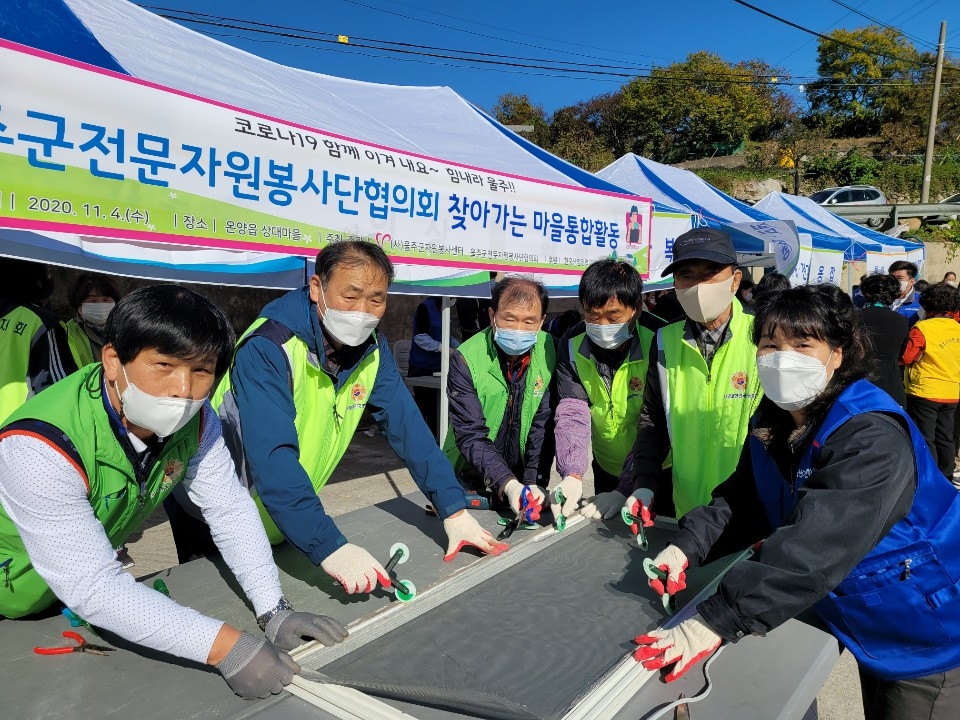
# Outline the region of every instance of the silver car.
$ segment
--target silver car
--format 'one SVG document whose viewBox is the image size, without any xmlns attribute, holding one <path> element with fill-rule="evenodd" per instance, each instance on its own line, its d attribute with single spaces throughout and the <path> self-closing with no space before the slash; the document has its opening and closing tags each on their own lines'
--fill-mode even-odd
<svg viewBox="0 0 960 720">
<path fill-rule="evenodd" d="M 816 192 L 809 196 L 813 201 L 823 206 L 844 205 L 887 205 L 887 200 L 883 192 L 874 186 L 862 185 L 853 185 L 841 187 L 833 187 Z M 869 227 L 876 228 L 881 226 L 885 222 L 885 217 L 869 218 L 866 223 Z"/>
</svg>

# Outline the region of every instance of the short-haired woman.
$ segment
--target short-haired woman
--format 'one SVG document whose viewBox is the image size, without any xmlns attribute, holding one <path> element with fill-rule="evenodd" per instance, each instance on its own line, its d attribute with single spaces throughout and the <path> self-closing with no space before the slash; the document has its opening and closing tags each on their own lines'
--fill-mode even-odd
<svg viewBox="0 0 960 720">
<path fill-rule="evenodd" d="M 946 719 L 955 717 L 960 693 L 960 496 L 938 469 L 914 423 L 894 401 L 865 378 L 866 337 L 850 298 L 834 285 L 793 287 L 759 308 L 755 325 L 758 371 L 765 396 L 756 413 L 736 473 L 715 489 L 712 502 L 688 512 L 674 541 L 653 562 L 666 571 L 670 591 L 684 587 L 686 566 L 699 564 L 724 531 L 745 531 L 763 542 L 751 560 L 737 564 L 725 575 L 716 593 L 698 605 L 698 614 L 669 630 L 653 630 L 637 638 L 636 656 L 649 670 L 674 665 L 666 680 L 674 680 L 725 642 L 736 642 L 746 635 L 763 635 L 810 606 L 858 661 L 866 720 Z M 655 580 L 650 583 L 661 594 L 665 584 Z"/>
</svg>

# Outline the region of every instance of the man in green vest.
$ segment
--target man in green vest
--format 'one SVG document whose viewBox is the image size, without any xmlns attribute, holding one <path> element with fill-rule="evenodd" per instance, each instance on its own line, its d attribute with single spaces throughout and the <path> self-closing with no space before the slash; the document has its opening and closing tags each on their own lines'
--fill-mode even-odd
<svg viewBox="0 0 960 720">
<path fill-rule="evenodd" d="M 478 490 L 490 494 L 530 520 L 538 519 L 545 496 L 540 486 L 546 487 L 548 478 L 540 477 L 541 455 L 547 425 L 551 415 L 550 388 L 556 361 L 555 345 L 550 335 L 541 330 L 548 306 L 548 295 L 543 283 L 514 275 L 493 286 L 489 311 L 491 325 L 459 346 L 451 357 L 448 384 L 450 427 L 443 449 L 458 473 L 480 477 Z"/>
<path fill-rule="evenodd" d="M 652 346 L 642 410 L 635 441 L 618 488 L 596 497 L 590 517 L 613 517 L 623 506 L 647 525 L 653 524 L 650 510 L 657 490 L 662 465 L 673 448 L 672 497 L 678 519 L 695 507 L 710 503 L 712 490 L 735 470 L 748 429 L 749 421 L 760 400 L 761 390 L 756 370 L 756 348 L 752 341 L 753 319 L 735 298 L 741 276 L 732 242 L 726 231 L 700 227 L 683 233 L 674 241 L 672 262 L 662 275 L 673 273 L 677 297 L 688 318 L 659 329 Z"/>
<path fill-rule="evenodd" d="M 162 285 L 137 289 L 117 304 L 106 324 L 102 363 L 90 364 L 22 405 L 0 430 L 0 617 L 19 618 L 43 611 L 59 600 L 86 621 L 145 647 L 216 667 L 236 694 L 251 699 L 280 692 L 300 669 L 285 651 L 302 644 L 302 635 L 329 645 L 342 641 L 347 631 L 331 617 L 295 612 L 283 597 L 278 572 L 254 502 L 240 483 L 222 437 L 220 421 L 207 399 L 217 377 L 226 372 L 235 337 L 224 313 L 204 297 L 177 285 Z M 182 483 L 192 501 L 201 508 L 226 563 L 247 595 L 266 638 L 244 632 L 178 604 L 123 572 L 113 549 L 139 528 L 176 485 Z"/>
<path fill-rule="evenodd" d="M 53 314 L 39 306 L 53 291 L 54 285 L 47 265 L 9 258 L 0 258 L 0 377 L 0 424 L 28 399 L 74 371 L 76 367 L 68 348 L 67 336 L 60 322 Z"/>
<path fill-rule="evenodd" d="M 466 499 L 450 465 L 428 429 L 402 379 L 384 336 L 375 330 L 386 310 L 388 287 L 395 274 L 391 262 L 378 244 L 360 241 L 346 241 L 328 245 L 317 256 L 315 272 L 307 286 L 291 292 L 266 306 L 239 342 L 228 377 L 224 379 L 215 397 L 238 469 L 254 494 L 271 542 L 288 541 L 342 585 L 347 593 L 372 592 L 378 583 L 389 587 L 390 580 L 382 565 L 368 551 L 349 542 L 325 512 L 319 495 L 347 448 L 366 407 L 385 432 L 387 440 L 443 520 L 449 544 L 444 558 L 450 561 L 465 544 L 496 555 L 504 548 L 465 511 Z"/>
<path fill-rule="evenodd" d="M 640 323 L 643 282 L 635 269 L 626 262 L 604 258 L 586 268 L 579 285 L 579 297 L 586 320 L 573 328 L 560 340 L 557 370 L 556 453 L 558 473 L 564 478 L 553 492 L 554 513 L 568 516 L 575 511 L 582 496 L 582 478 L 587 469 L 588 450 L 592 448 L 594 487 L 598 494 L 616 490 L 626 457 L 632 447 L 641 408 L 649 358 L 649 347 L 653 333 Z M 589 501 L 584 509 L 588 510 L 594 506 Z"/>
</svg>

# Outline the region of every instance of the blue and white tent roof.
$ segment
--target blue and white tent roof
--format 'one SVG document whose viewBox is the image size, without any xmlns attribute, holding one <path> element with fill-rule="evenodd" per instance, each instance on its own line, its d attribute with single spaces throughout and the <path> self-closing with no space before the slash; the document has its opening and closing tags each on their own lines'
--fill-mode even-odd
<svg viewBox="0 0 960 720">
<path fill-rule="evenodd" d="M 868 251 L 879 252 L 886 246 L 895 246 L 908 250 L 921 249 L 922 245 L 881 235 L 843 220 L 827 212 L 837 223 L 820 222 L 807 215 L 779 205 L 751 206 L 737 200 L 715 188 L 690 171 L 658 163 L 631 153 L 624 156 L 597 173 L 599 177 L 630 192 L 651 197 L 655 200 L 694 214 L 710 225 L 721 226 L 731 223 L 746 223 L 767 220 L 794 220 L 800 232 L 811 234 L 814 248 L 842 251 L 846 260 L 862 260 Z"/>
<path fill-rule="evenodd" d="M 392 86 L 345 79 L 284 66 L 256 56 L 177 25 L 124 0 L 4 0 L 0 18 L 0 38 L 234 106 L 389 147 L 498 171 L 544 180 L 623 193 L 623 189 L 554 156 L 513 133 L 447 87 Z M 232 273 L 211 274 L 210 282 L 260 286 L 276 282 L 275 264 L 260 278 L 241 278 L 233 276 L 261 274 L 262 262 L 272 263 L 281 256 L 250 254 L 249 263 L 232 263 L 226 250 L 221 262 L 213 265 L 232 267 Z M 150 269 L 140 264 L 126 264 L 123 274 L 163 278 L 175 268 Z M 0 254 L 14 254 L 15 244 L 25 238 L 0 229 Z M 83 245 L 74 244 L 60 264 L 76 265 Z M 43 253 L 49 263 L 57 253 L 50 248 Z M 57 242 L 52 233 L 43 240 L 44 244 Z M 658 203 L 656 209 L 676 211 Z"/>
</svg>

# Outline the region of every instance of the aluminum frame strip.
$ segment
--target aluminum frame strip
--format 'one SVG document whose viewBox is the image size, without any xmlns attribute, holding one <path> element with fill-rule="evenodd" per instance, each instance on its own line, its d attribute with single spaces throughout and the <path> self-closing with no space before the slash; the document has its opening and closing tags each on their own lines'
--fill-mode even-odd
<svg viewBox="0 0 960 720">
<path fill-rule="evenodd" d="M 562 720 L 610 720 L 651 679 L 659 676 L 659 671 L 646 670 L 631 655 L 627 656 L 616 666 L 607 675 L 564 716 Z M 666 629 L 674 627 L 696 614 L 696 607 L 698 603 L 713 594 L 726 572 L 734 565 L 753 555 L 753 549 L 748 549 L 733 558 L 717 573 L 716 577 L 674 615 L 666 620 L 661 627 Z"/>
<path fill-rule="evenodd" d="M 355 642 L 326 647 L 317 642 L 309 643 L 290 653 L 298 663 L 318 669 L 354 651 L 358 646 L 371 642 L 530 557 L 591 524 L 582 515 L 569 520 L 565 532 L 547 528 L 501 555 L 482 559 L 420 594 L 416 602 L 405 605 L 396 604 L 372 617 L 349 626 L 350 636 Z M 563 720 L 610 720 L 653 678 L 659 676 L 659 672 L 644 669 L 629 653 L 569 711 L 563 716 Z M 322 684 L 296 676 L 288 689 L 293 694 L 342 720 L 417 720 L 397 708 L 359 691 L 334 684 Z M 733 565 L 750 557 L 753 549 L 748 549 L 733 558 L 719 570 L 715 578 L 673 616 L 667 619 L 661 627 L 668 629 L 695 615 L 697 604 L 713 593 L 726 573 Z M 658 524 L 675 525 L 676 521 L 657 520 Z"/>
<path fill-rule="evenodd" d="M 541 530 L 525 541 L 494 557 L 486 557 L 470 565 L 446 580 L 420 593 L 415 601 L 405 605 L 395 604 L 374 616 L 348 627 L 352 642 L 326 647 L 318 642 L 307 643 L 291 653 L 294 660 L 313 669 L 318 669 L 356 650 L 358 646 L 368 643 L 441 605 L 451 599 L 523 561 L 578 531 L 590 526 L 590 522 L 580 515 L 570 519 L 565 530 L 559 533 L 551 527 Z"/>
<path fill-rule="evenodd" d="M 355 689 L 329 684 L 324 684 L 294 676 L 293 681 L 286 688 L 290 693 L 341 720 L 417 720 L 412 716 L 407 714 L 398 709 Z"/>
</svg>

